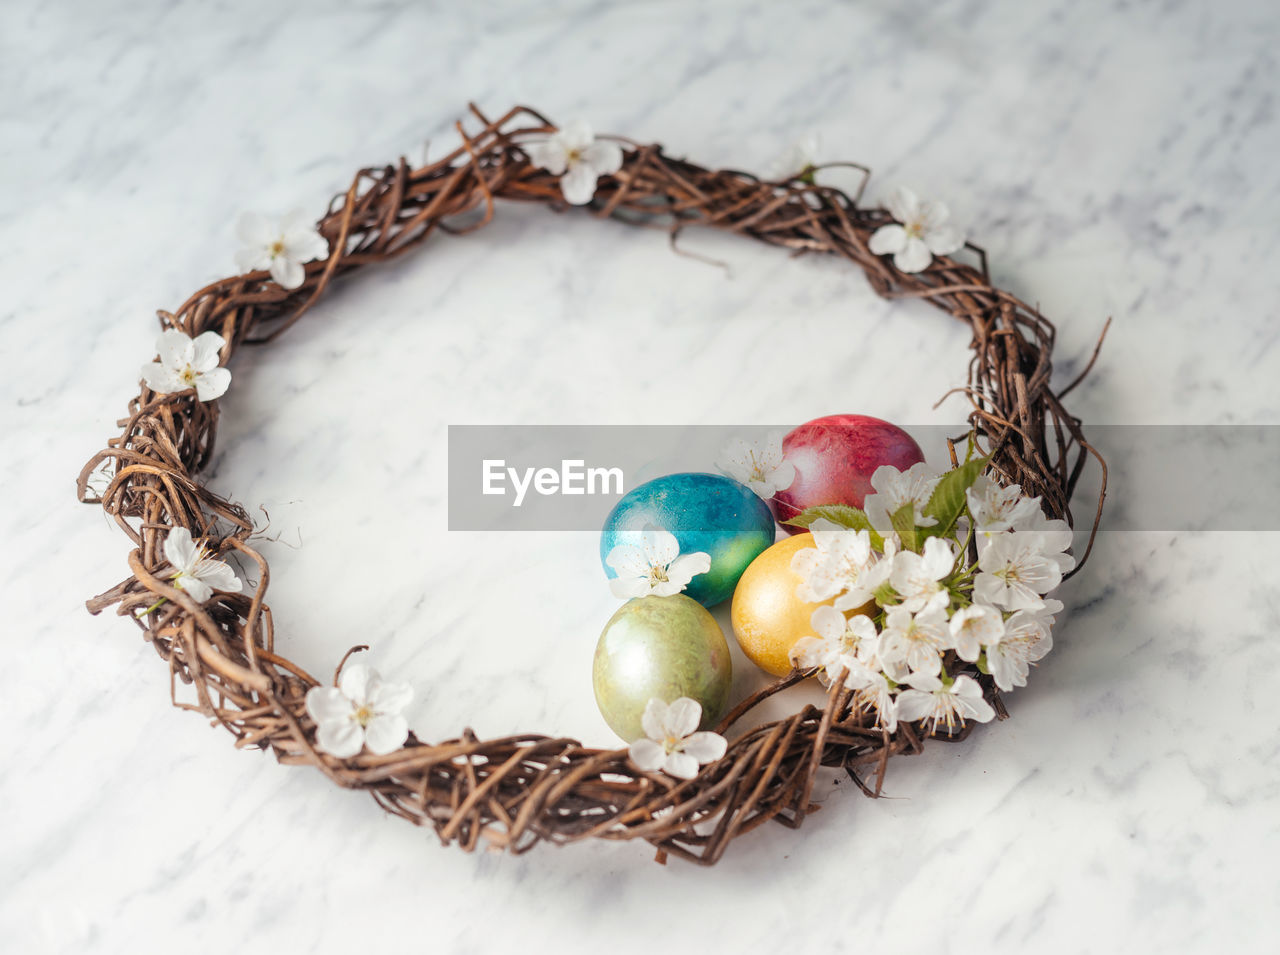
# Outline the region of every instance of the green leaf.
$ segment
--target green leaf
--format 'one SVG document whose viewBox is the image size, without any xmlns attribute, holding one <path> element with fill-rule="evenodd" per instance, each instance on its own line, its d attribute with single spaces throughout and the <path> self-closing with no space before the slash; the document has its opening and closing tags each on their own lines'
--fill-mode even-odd
<svg viewBox="0 0 1280 955">
<path fill-rule="evenodd" d="M 867 530 L 873 547 L 882 553 L 884 544 L 882 537 L 872 526 L 865 512 L 853 506 L 838 505 L 822 505 L 809 508 L 782 523 L 788 525 L 809 528 L 816 520 L 824 519 L 840 526 L 856 530 Z"/>
<path fill-rule="evenodd" d="M 892 526 L 899 536 L 905 549 L 914 551 L 918 549 L 917 528 L 915 522 L 915 505 L 914 501 L 908 501 L 890 516 Z"/>
<path fill-rule="evenodd" d="M 987 467 L 990 457 L 978 457 L 970 460 L 956 468 L 943 474 L 923 511 L 924 515 L 936 518 L 937 524 L 921 529 L 925 537 L 943 535 L 950 532 L 965 507 L 967 491 Z"/>
</svg>

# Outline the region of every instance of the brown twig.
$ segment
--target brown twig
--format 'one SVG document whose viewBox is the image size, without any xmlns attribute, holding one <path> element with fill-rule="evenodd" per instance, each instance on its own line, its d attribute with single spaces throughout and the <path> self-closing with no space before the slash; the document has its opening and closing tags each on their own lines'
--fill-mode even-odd
<svg viewBox="0 0 1280 955">
<path fill-rule="evenodd" d="M 218 420 L 217 402 L 201 403 L 191 392 L 159 396 L 144 386 L 121 424 L 123 431 L 87 463 L 78 480 L 79 499 L 101 505 L 134 542 L 128 579 L 87 603 L 94 614 L 112 605 L 138 625 L 177 678 L 195 687 L 198 709 L 235 735 L 238 745 L 271 750 L 282 763 L 315 765 L 341 786 L 370 791 L 380 806 L 470 850 L 483 843 L 519 853 L 542 841 L 563 844 L 591 838 L 644 840 L 656 847 L 659 862 L 672 855 L 704 864 L 717 862 L 732 839 L 771 819 L 798 827 L 820 766 L 844 767 L 870 796 L 879 794 L 890 757 L 920 751 L 924 729 L 902 724 L 893 736 L 875 729 L 839 686 L 821 709 L 808 705 L 791 716 L 741 731 L 724 757 L 687 782 L 638 772 L 622 750 L 587 749 L 575 740 L 529 735 L 482 741 L 467 729 L 459 739 L 427 744 L 412 736 L 399 753 L 337 759 L 318 750 L 303 698 L 317 680 L 274 651 L 272 617 L 264 598 L 269 575 L 265 561 L 249 543 L 253 527 L 245 509 L 212 493 L 195 479 L 211 457 Z M 885 298 L 920 298 L 970 326 L 973 352 L 968 387 L 971 432 L 1001 478 L 1042 496 L 1053 516 L 1070 518 L 1070 496 L 1087 456 L 1101 460 L 1061 402 L 1079 380 L 1055 394 L 1050 387 L 1053 326 L 1038 311 L 990 284 L 982 251 L 978 269 L 943 256 L 922 273 L 904 274 L 867 248 L 871 234 L 890 219 L 838 190 L 804 181 L 768 182 L 739 171 L 707 169 L 649 146 L 619 140 L 628 146 L 623 168 L 600 183 L 593 209 L 629 224 L 679 230 L 691 226 L 719 228 L 800 253 L 822 252 L 849 260 Z M 212 328 L 227 338 L 226 360 L 243 344 L 270 341 L 304 315 L 341 275 L 400 255 L 435 232 L 471 231 L 489 223 L 501 201 L 526 201 L 564 208 L 557 178 L 532 166 L 522 145 L 554 128 L 541 114 L 519 107 L 493 122 L 471 107 L 480 124 L 451 155 L 416 170 L 404 163 L 360 171 L 317 225 L 332 247 L 327 261 L 310 265 L 302 288 L 286 292 L 262 273 L 234 276 L 205 287 L 160 321 L 194 336 Z M 163 536 L 179 525 L 210 539 L 215 552 L 237 551 L 258 565 L 258 581 L 252 594 L 217 594 L 202 606 L 161 578 Z M 736 707 L 721 728 L 728 732 L 766 698 L 803 678 L 794 672 Z M 100 498 L 88 482 L 105 465 L 112 469 Z M 459 217 L 480 210 L 479 219 L 459 225 Z M 872 766 L 872 787 L 857 773 Z"/>
</svg>

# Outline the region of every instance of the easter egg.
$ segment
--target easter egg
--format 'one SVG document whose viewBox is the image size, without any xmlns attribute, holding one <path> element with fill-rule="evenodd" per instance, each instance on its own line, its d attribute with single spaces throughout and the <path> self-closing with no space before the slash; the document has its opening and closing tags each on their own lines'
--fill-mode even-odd
<svg viewBox="0 0 1280 955">
<path fill-rule="evenodd" d="M 712 727 L 726 712 L 732 675 L 729 645 L 715 620 L 700 603 L 682 594 L 636 598 L 623 605 L 607 623 L 598 642 L 593 663 L 593 685 L 597 705 L 607 724 L 627 743 L 644 735 L 641 718 L 650 699 L 657 698 L 668 703 L 685 696 L 702 704 L 702 730 Z"/>
<path fill-rule="evenodd" d="M 606 519 L 600 540 L 600 557 L 610 579 L 618 573 L 606 563 L 609 552 L 619 544 L 641 545 L 643 528 L 652 524 L 674 535 L 682 555 L 701 551 L 710 555 L 710 571 L 693 577 L 684 593 L 705 606 L 713 606 L 731 597 L 736 583 L 749 564 L 775 540 L 775 521 L 769 508 L 750 488 L 724 476 L 699 473 L 680 473 L 661 477 L 639 485 L 621 498 Z"/>
<path fill-rule="evenodd" d="M 745 655 L 755 664 L 775 676 L 783 676 L 792 669 L 788 652 L 798 639 L 814 635 L 810 621 L 813 611 L 822 604 L 803 601 L 795 593 L 802 580 L 790 567 L 796 551 L 815 545 L 811 534 L 803 533 L 779 541 L 758 556 L 749 566 L 741 578 L 735 591 L 731 608 L 731 618 L 734 634 Z M 822 603 L 832 604 L 835 597 Z"/>
<path fill-rule="evenodd" d="M 843 504 L 861 508 L 866 495 L 874 492 L 870 482 L 872 474 L 882 465 L 890 465 L 903 471 L 925 459 L 920 447 L 906 431 L 886 421 L 865 415 L 839 414 L 815 419 L 792 430 L 783 438 L 783 455 L 795 468 L 795 478 L 790 486 L 776 494 L 775 501 L 779 520 L 784 521 L 808 508 L 820 505 Z M 800 533 L 801 528 L 783 524 L 788 533 Z"/>
</svg>

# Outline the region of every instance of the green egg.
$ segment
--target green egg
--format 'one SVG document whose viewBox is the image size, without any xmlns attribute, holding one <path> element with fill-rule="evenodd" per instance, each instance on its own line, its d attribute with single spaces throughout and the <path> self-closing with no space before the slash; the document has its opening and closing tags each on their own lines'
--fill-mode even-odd
<svg viewBox="0 0 1280 955">
<path fill-rule="evenodd" d="M 710 613 L 697 601 L 682 594 L 662 597 L 652 596 L 632 599 L 617 611 L 604 628 L 595 651 L 593 667 L 593 684 L 597 705 L 607 724 L 627 743 L 644 735 L 641 718 L 649 699 L 656 697 L 668 703 L 685 696 L 702 704 L 702 730 L 712 727 L 727 710 L 732 674 L 729 646 L 720 628 Z"/>
</svg>

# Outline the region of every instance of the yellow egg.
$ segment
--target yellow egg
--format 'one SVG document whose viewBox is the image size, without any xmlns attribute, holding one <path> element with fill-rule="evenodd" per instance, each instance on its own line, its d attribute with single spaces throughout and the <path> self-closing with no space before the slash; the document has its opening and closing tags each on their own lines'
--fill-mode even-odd
<svg viewBox="0 0 1280 955">
<path fill-rule="evenodd" d="M 796 588 L 803 581 L 791 569 L 792 558 L 797 551 L 814 545 L 811 533 L 803 533 L 778 541 L 758 556 L 748 567 L 737 584 L 731 607 L 732 628 L 743 652 L 754 663 L 771 674 L 782 676 L 792 670 L 788 652 L 798 639 L 815 634 L 809 622 L 813 611 L 823 604 L 806 602 L 796 597 Z M 834 598 L 823 603 L 833 603 Z"/>
</svg>

